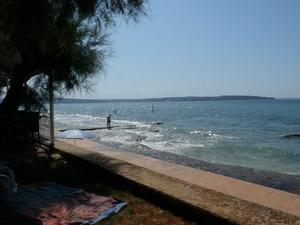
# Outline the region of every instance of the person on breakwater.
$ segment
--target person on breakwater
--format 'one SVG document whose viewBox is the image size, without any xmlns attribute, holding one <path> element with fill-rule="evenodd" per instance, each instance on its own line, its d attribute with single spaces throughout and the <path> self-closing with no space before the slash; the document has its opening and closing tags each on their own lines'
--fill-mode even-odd
<svg viewBox="0 0 300 225">
<path fill-rule="evenodd" d="M 110 114 L 107 118 L 107 129 L 110 129 L 111 128 L 110 123 L 111 125 L 111 116 Z"/>
</svg>

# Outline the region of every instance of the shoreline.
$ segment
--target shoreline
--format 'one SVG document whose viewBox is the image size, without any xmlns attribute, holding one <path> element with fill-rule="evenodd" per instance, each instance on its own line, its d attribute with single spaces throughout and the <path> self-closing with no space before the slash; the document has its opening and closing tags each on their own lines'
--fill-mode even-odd
<svg viewBox="0 0 300 225">
<path fill-rule="evenodd" d="M 171 208 L 179 212 L 185 212 L 184 217 L 188 214 L 195 216 L 201 221 L 205 218 L 210 223 L 207 219 L 210 218 L 222 219 L 219 223 L 225 222 L 229 223 L 245 224 L 245 221 L 251 224 L 256 224 L 262 222 L 274 221 L 281 224 L 294 224 L 299 216 L 299 211 L 296 210 L 299 205 L 299 195 L 277 190 L 212 173 L 210 173 L 187 167 L 182 166 L 133 153 L 125 150 L 113 148 L 111 145 L 115 144 L 124 147 L 120 143 L 111 142 L 108 146 L 89 140 L 83 140 L 78 146 L 71 147 L 72 140 L 67 140 L 62 142 L 57 142 L 56 149 L 78 161 L 74 161 L 85 167 L 90 164 L 93 165 L 92 170 L 99 173 L 105 177 L 109 177 L 117 183 L 131 191 L 144 195 L 146 199 L 153 200 L 158 204 L 162 203 L 171 210 Z M 130 150 L 138 150 L 133 148 L 139 146 L 139 150 L 144 152 L 141 145 L 135 143 Z"/>
<path fill-rule="evenodd" d="M 178 155 L 174 153 L 158 151 L 159 150 L 152 149 L 140 143 L 136 143 L 135 145 L 125 146 L 125 147 L 120 144 L 116 143 L 112 143 L 98 142 L 98 143 L 124 151 L 142 155 L 168 162 L 177 164 L 188 167 L 205 171 L 241 180 L 264 186 L 284 191 L 295 194 L 300 195 L 300 175 L 292 175 L 279 173 L 270 171 L 258 170 L 246 167 L 211 163 L 203 160 L 192 158 L 186 156 Z"/>
</svg>

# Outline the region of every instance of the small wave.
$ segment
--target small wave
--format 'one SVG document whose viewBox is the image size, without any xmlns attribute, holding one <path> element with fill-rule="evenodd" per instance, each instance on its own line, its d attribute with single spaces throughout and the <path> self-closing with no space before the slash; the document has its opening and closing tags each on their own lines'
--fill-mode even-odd
<svg viewBox="0 0 300 225">
<path fill-rule="evenodd" d="M 297 107 L 292 107 L 294 111 L 292 116 L 289 102 L 276 101 L 268 102 L 237 102 L 203 102 L 199 103 L 191 102 L 164 102 L 154 104 L 160 110 L 153 113 L 148 103 L 127 103 L 71 104 L 60 104 L 55 107 L 55 127 L 72 129 L 96 127 L 106 127 L 106 115 L 112 113 L 112 126 L 119 126 L 110 130 L 103 129 L 94 131 L 99 141 L 109 143 L 124 147 L 135 148 L 139 151 L 144 151 L 145 146 L 161 151 L 190 156 L 197 157 L 218 163 L 222 162 L 253 167 L 259 166 L 268 170 L 299 173 L 299 144 L 298 139 L 282 138 L 283 134 L 292 134 L 297 131 L 297 120 L 300 103 L 297 99 Z M 155 121 L 163 121 L 163 125 L 152 124 Z M 211 113 L 214 106 L 217 110 Z M 117 114 L 113 114 L 114 110 L 117 110 Z"/>
</svg>

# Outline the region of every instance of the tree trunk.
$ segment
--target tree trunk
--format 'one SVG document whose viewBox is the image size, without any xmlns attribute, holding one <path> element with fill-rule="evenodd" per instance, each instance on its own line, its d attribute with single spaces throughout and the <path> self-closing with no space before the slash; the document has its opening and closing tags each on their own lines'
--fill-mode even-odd
<svg viewBox="0 0 300 225">
<path fill-rule="evenodd" d="M 12 78 L 12 81 L 9 89 L 7 93 L 0 106 L 0 127 L 7 126 L 9 126 L 12 121 L 12 120 L 18 109 L 21 104 L 24 97 L 24 93 L 26 90 L 25 86 L 24 88 L 25 75 L 26 73 L 23 66 L 21 65 L 16 65 Z"/>
</svg>

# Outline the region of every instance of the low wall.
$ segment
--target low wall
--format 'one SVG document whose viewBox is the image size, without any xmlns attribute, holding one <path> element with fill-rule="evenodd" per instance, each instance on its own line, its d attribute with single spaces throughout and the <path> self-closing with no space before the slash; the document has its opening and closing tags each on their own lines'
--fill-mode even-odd
<svg viewBox="0 0 300 225">
<path fill-rule="evenodd" d="M 188 183 L 135 165 L 82 148 L 62 142 L 56 141 L 54 150 L 63 155 L 66 159 L 85 166 L 87 172 L 99 173 L 103 176 L 106 176 L 108 180 L 121 188 L 128 189 L 138 196 L 143 198 L 182 217 L 197 221 L 201 224 L 243 224 L 247 225 L 268 224 L 283 224 L 300 224 L 299 218 L 295 216 L 240 199 L 212 190 Z"/>
</svg>

